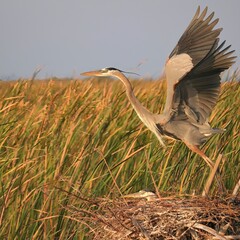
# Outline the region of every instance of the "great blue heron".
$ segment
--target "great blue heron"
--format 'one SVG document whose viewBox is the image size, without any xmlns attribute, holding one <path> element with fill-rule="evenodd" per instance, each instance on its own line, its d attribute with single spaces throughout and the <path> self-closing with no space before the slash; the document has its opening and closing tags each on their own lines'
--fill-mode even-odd
<svg viewBox="0 0 240 240">
<path fill-rule="evenodd" d="M 126 88 L 126 94 L 134 109 L 141 120 L 157 137 L 164 146 L 162 136 L 167 136 L 182 141 L 193 151 L 201 156 L 212 169 L 214 163 L 199 148 L 211 135 L 222 132 L 222 130 L 210 127 L 208 120 L 213 108 L 216 104 L 219 95 L 220 87 L 220 74 L 234 63 L 235 56 L 231 56 L 234 51 L 228 51 L 231 45 L 224 47 L 225 41 L 219 44 L 219 35 L 222 28 L 214 29 L 219 19 L 212 20 L 215 12 L 206 17 L 207 11 L 207 6 L 201 14 L 199 6 L 194 17 L 174 48 L 165 64 L 165 73 L 167 81 L 167 95 L 166 102 L 163 113 L 159 115 L 151 113 L 144 107 L 141 104 L 135 96 L 133 90 L 131 83 L 121 70 L 112 67 L 99 70 L 82 73 L 85 76 L 111 76 L 120 79 Z"/>
<path fill-rule="evenodd" d="M 139 190 L 141 191 L 134 193 L 121 196 L 124 198 L 144 199 L 146 199 L 148 201 L 156 201 L 158 198 L 156 194 L 154 192 L 146 190 Z"/>
</svg>

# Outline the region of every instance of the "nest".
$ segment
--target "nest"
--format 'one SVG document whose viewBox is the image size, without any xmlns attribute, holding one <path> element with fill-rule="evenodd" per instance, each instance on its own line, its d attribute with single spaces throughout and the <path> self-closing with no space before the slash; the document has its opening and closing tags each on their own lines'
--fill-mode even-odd
<svg viewBox="0 0 240 240">
<path fill-rule="evenodd" d="M 153 240 L 172 239 L 177 239 L 181 240 L 190 239 L 240 239 L 240 201 L 236 199 L 233 201 L 220 200 L 218 199 L 210 200 L 206 198 L 195 197 L 190 199 L 168 198 L 155 199 L 151 201 L 140 199 L 121 199 L 113 200 L 107 199 L 85 200 L 86 208 L 80 208 L 72 207 L 68 209 L 71 213 L 71 217 L 85 224 L 89 230 L 89 236 L 95 240 L 110 240 L 127 240 L 131 239 L 138 240 L 149 239 Z"/>
</svg>

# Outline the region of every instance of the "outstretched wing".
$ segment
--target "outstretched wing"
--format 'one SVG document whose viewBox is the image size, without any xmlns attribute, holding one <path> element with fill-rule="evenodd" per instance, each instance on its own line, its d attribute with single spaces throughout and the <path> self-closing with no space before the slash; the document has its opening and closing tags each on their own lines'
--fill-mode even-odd
<svg viewBox="0 0 240 240">
<path fill-rule="evenodd" d="M 218 18 L 211 22 L 215 13 L 213 12 L 205 19 L 207 12 L 208 8 L 206 7 L 200 15 L 200 8 L 199 6 L 192 20 L 187 28 L 179 40 L 176 46 L 170 55 L 169 59 L 175 55 L 179 55 L 183 53 L 187 54 L 191 57 L 193 65 L 194 66 L 202 60 L 208 53 L 211 49 L 216 39 L 219 35 L 222 29 L 222 28 L 217 29 L 213 29 L 219 20 Z"/>
<path fill-rule="evenodd" d="M 164 110 L 164 114 L 169 118 L 174 116 L 174 119 L 187 118 L 191 119 L 193 122 L 204 123 L 207 119 L 216 103 L 219 94 L 220 82 L 220 73 L 231 66 L 235 57 L 231 57 L 232 52 L 226 52 L 231 47 L 229 46 L 223 49 L 224 42 L 218 47 L 218 36 L 222 29 L 213 29 L 219 20 L 217 19 L 212 22 L 211 23 L 214 13 L 211 14 L 205 19 L 207 8 L 199 15 L 200 9 L 199 7 L 193 19 L 171 54 L 169 59 L 166 64 L 165 69 L 168 87 L 166 104 Z"/>
<path fill-rule="evenodd" d="M 227 51 L 231 47 L 230 45 L 224 48 L 224 41 L 219 47 L 217 39 L 212 48 L 204 59 L 203 59 L 188 73 L 174 86 L 174 92 L 172 104 L 172 108 L 174 112 L 173 117 L 175 119 L 180 119 L 186 117 L 193 122 L 202 124 L 206 122 L 211 113 L 213 108 L 216 104 L 219 95 L 220 85 L 220 73 L 225 70 L 229 68 L 234 62 L 235 57 L 230 56 L 235 51 Z"/>
</svg>

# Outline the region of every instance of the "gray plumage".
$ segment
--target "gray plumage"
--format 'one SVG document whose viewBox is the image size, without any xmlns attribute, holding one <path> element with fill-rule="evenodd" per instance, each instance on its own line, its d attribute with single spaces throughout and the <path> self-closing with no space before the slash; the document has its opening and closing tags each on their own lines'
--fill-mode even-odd
<svg viewBox="0 0 240 240">
<path fill-rule="evenodd" d="M 225 41 L 219 45 L 219 35 L 222 29 L 214 29 L 219 19 L 212 20 L 215 13 L 212 13 L 206 17 L 207 13 L 206 7 L 201 14 L 199 6 L 195 15 L 170 55 L 165 65 L 165 70 L 167 82 L 167 97 L 163 113 L 159 115 L 151 113 L 144 107 L 140 103 L 134 94 L 131 84 L 122 71 L 115 68 L 105 68 L 101 70 L 82 73 L 85 76 L 112 76 L 121 80 L 125 87 L 127 96 L 137 114 L 144 124 L 156 135 L 160 142 L 164 145 L 162 136 L 170 137 L 182 141 L 192 150 L 202 156 L 209 166 L 213 166 L 212 161 L 199 149 L 199 145 L 205 142 L 212 134 L 222 132 L 221 130 L 211 128 L 208 122 L 208 119 L 218 99 L 220 88 L 220 74 L 231 66 L 234 62 L 235 57 L 231 56 L 234 51 L 229 51 L 230 46 L 224 47 Z"/>
</svg>

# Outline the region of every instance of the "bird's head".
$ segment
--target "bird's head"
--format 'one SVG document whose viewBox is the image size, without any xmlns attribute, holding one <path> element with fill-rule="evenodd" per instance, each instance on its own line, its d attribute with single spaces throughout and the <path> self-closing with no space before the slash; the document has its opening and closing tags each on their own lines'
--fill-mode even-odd
<svg viewBox="0 0 240 240">
<path fill-rule="evenodd" d="M 97 70 L 86 72 L 81 73 L 82 76 L 90 76 L 88 77 L 92 76 L 105 77 L 116 77 L 120 79 L 121 81 L 121 76 L 124 76 L 123 73 L 134 74 L 139 76 L 139 74 L 133 72 L 129 72 L 123 71 L 113 67 L 107 67 L 109 68 L 105 68 L 98 70 Z"/>
<path fill-rule="evenodd" d="M 145 199 L 148 201 L 156 200 L 157 199 L 157 195 L 153 192 L 148 190 L 140 190 L 139 192 L 126 195 L 122 196 L 125 198 L 130 198 Z"/>
<path fill-rule="evenodd" d="M 139 76 L 138 74 L 132 72 L 128 72 L 120 70 L 116 68 L 110 67 L 106 68 L 104 68 L 100 70 L 91 71 L 87 72 L 81 73 L 82 76 L 95 77 L 93 76 L 102 77 L 114 77 L 119 79 L 128 89 L 132 90 L 132 87 L 129 81 L 124 74 L 125 73 L 135 74 Z"/>
<path fill-rule="evenodd" d="M 124 72 L 116 68 L 110 67 L 107 68 L 105 68 L 98 70 L 97 70 L 86 72 L 81 73 L 82 76 L 100 76 L 98 77 L 104 76 L 102 77 L 109 76 L 113 76 L 117 77 L 118 74 L 122 72 Z"/>
</svg>

